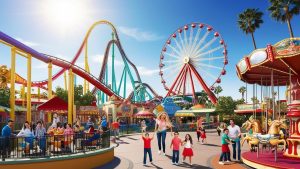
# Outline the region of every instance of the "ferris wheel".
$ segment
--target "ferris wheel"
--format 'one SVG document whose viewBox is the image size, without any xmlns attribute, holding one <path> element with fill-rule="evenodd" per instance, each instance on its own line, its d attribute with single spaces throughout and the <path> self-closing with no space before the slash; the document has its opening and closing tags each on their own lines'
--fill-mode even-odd
<svg viewBox="0 0 300 169">
<path fill-rule="evenodd" d="M 196 103 L 196 92 L 205 91 L 214 105 L 218 101 L 213 92 L 217 84 L 221 82 L 221 76 L 226 74 L 225 67 L 228 63 L 226 45 L 220 34 L 210 26 L 202 23 L 191 23 L 179 28 L 168 38 L 163 47 L 161 53 L 159 67 L 160 69 L 159 74 L 161 77 L 161 82 L 167 92 L 167 96 L 178 95 L 192 95 Z"/>
</svg>

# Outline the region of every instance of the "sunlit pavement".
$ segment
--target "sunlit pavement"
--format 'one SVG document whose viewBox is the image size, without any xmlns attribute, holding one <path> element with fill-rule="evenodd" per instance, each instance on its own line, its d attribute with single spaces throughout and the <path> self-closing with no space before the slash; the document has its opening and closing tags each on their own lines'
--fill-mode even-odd
<svg viewBox="0 0 300 169">
<path fill-rule="evenodd" d="M 246 166 L 240 163 L 235 163 L 231 165 L 219 165 L 217 160 L 220 154 L 221 148 L 221 142 L 219 137 L 216 132 L 211 133 L 207 133 L 207 143 L 203 145 L 199 142 L 197 142 L 196 136 L 196 132 L 180 132 L 180 138 L 184 138 L 185 134 L 189 133 L 193 138 L 194 146 L 193 150 L 194 152 L 194 156 L 192 159 L 192 166 L 189 165 L 187 159 L 185 163 L 181 163 L 182 156 L 180 156 L 180 166 L 173 165 L 171 160 L 172 156 L 172 150 L 170 149 L 171 135 L 170 133 L 167 134 L 166 143 L 166 156 L 158 154 L 158 148 L 156 134 L 151 144 L 152 148 L 153 164 L 150 164 L 148 157 L 147 160 L 147 166 L 143 166 L 143 142 L 140 134 L 136 135 L 128 135 L 120 138 L 120 140 L 117 140 L 118 146 L 115 150 L 115 160 L 109 164 L 99 168 L 114 168 L 123 169 L 132 168 L 136 169 L 145 168 L 228 168 L 232 169 L 239 168 L 246 168 Z M 248 150 L 248 145 L 245 144 L 242 148 L 242 152 Z M 181 147 L 180 154 L 183 152 Z M 149 134 L 152 135 L 153 133 Z"/>
</svg>

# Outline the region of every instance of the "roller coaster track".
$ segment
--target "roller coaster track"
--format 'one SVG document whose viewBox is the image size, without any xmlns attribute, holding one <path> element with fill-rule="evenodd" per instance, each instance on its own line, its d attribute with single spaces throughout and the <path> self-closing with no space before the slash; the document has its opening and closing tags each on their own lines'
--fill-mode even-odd
<svg viewBox="0 0 300 169">
<path fill-rule="evenodd" d="M 68 69 L 72 69 L 74 73 L 81 77 L 85 79 L 90 83 L 95 86 L 93 92 L 95 94 L 96 88 L 102 91 L 107 95 L 110 96 L 114 95 L 123 100 L 123 98 L 103 83 L 103 79 L 105 71 L 108 58 L 109 51 L 112 43 L 115 43 L 119 50 L 121 55 L 124 62 L 128 62 L 135 72 L 137 77 L 137 82 L 141 84 L 146 84 L 141 82 L 141 78 L 135 65 L 129 60 L 124 51 L 120 42 L 118 34 L 114 26 L 108 21 L 103 20 L 93 24 L 90 28 L 85 37 L 81 45 L 74 58 L 69 62 L 65 60 L 52 56 L 40 53 L 9 36 L 0 31 L 0 39 L 5 42 L 12 46 L 16 47 L 18 49 L 31 55 L 35 58 L 46 63 L 51 63 L 62 68 L 61 70 L 57 72 L 53 77 L 52 75 L 52 80 L 56 80 L 60 76 Z M 111 40 L 106 47 L 105 56 L 103 59 L 102 66 L 99 77 L 97 78 L 91 74 L 80 67 L 75 65 L 75 64 L 79 57 L 83 49 L 87 43 L 90 34 L 95 27 L 101 24 L 105 24 L 110 26 L 114 34 L 115 34 L 116 40 Z M 48 84 L 48 80 L 41 81 L 36 81 L 32 82 L 32 86 L 44 87 L 44 85 Z M 149 88 L 152 93 L 157 97 L 158 97 L 157 93 L 148 85 L 144 85 Z"/>
</svg>

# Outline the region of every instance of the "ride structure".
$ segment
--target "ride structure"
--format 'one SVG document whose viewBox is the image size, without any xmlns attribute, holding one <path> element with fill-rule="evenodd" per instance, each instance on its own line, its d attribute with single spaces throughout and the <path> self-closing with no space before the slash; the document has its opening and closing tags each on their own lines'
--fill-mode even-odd
<svg viewBox="0 0 300 169">
<path fill-rule="evenodd" d="M 286 116 L 289 120 L 289 136 L 287 139 L 288 147 L 282 156 L 300 159 L 299 153 L 300 135 L 300 113 L 299 109 L 300 105 L 299 99 L 300 93 L 299 94 L 300 87 L 299 80 L 300 68 L 298 65 L 300 61 L 300 38 L 287 38 L 273 45 L 269 45 L 265 48 L 255 50 L 250 54 L 242 59 L 236 66 L 237 74 L 240 79 L 246 83 L 260 85 L 262 89 L 262 94 L 261 98 L 264 98 L 264 102 L 268 102 L 272 104 L 266 104 L 263 109 L 265 120 L 265 126 L 262 127 L 267 131 L 270 128 L 266 125 L 271 122 L 276 122 L 276 119 L 282 119 L 280 104 L 276 105 L 275 100 L 275 95 L 274 86 L 283 86 L 287 86 L 287 90 L 286 95 L 288 103 L 288 111 Z M 278 88 L 278 101 L 279 99 L 279 87 Z M 269 113 L 271 109 L 271 116 Z"/>
<path fill-rule="evenodd" d="M 30 121 L 31 114 L 30 101 L 30 95 L 31 87 L 33 86 L 41 88 L 48 89 L 48 98 L 52 99 L 52 82 L 60 76 L 67 70 L 69 71 L 69 82 L 68 89 L 74 89 L 74 82 L 75 74 L 86 80 L 84 87 L 86 93 L 88 90 L 88 83 L 92 84 L 95 87 L 92 91 L 102 103 L 108 99 L 107 96 L 110 97 L 114 96 L 120 100 L 125 100 L 130 101 L 134 104 L 146 104 L 155 99 L 160 99 L 156 92 L 148 85 L 142 81 L 136 67 L 127 57 L 123 49 L 117 32 L 113 24 L 108 21 L 103 20 L 95 23 L 91 26 L 84 39 L 80 47 L 74 57 L 70 62 L 54 56 L 40 53 L 0 31 L 0 43 L 1 43 L 11 48 L 11 55 L 10 80 L 11 100 L 10 98 L 11 106 L 10 118 L 14 119 L 15 87 L 15 83 L 18 82 L 23 85 L 27 85 L 27 120 Z M 88 53 L 88 40 L 92 31 L 97 25 L 109 25 L 113 33 L 113 38 L 108 44 L 103 58 L 102 65 L 98 78 L 93 75 L 89 72 L 89 67 L 87 63 Z M 31 59 L 32 57 L 48 64 L 48 79 L 40 81 L 31 81 Z M 27 64 L 28 70 L 27 75 L 27 79 L 16 81 L 16 74 L 15 70 L 16 66 L 16 56 L 19 55 L 26 57 L 28 61 Z M 115 69 L 114 45 L 118 48 L 121 56 L 124 67 L 122 68 L 123 73 L 119 81 L 117 78 L 115 73 Z M 68 101 L 69 105 L 68 116 L 69 117 L 68 122 L 72 122 L 72 113 L 74 110 L 74 98 L 70 97 L 74 95 L 74 90 L 68 90 L 70 96 Z M 85 69 L 82 68 L 76 65 L 76 62 L 83 51 L 85 48 Z M 108 61 L 111 45 L 113 47 L 111 60 L 112 66 L 111 72 L 108 68 Z M 52 75 L 52 64 L 62 68 L 56 74 Z M 126 93 L 128 80 L 125 79 L 128 74 L 129 83 L 133 91 Z M 117 84 L 118 80 L 120 84 Z M 134 75 L 132 72 L 133 69 Z"/>
<path fill-rule="evenodd" d="M 193 104 L 197 103 L 196 91 L 201 91 L 200 85 L 207 94 L 213 104 L 217 104 L 217 99 L 213 92 L 216 84 L 221 83 L 221 76 L 226 74 L 225 66 L 228 64 L 226 44 L 221 36 L 212 26 L 201 23 L 194 23 L 187 24 L 179 28 L 174 32 L 170 36 L 165 43 L 161 51 L 159 67 L 160 71 L 159 74 L 161 77 L 161 82 L 167 92 L 166 96 L 181 95 L 185 96 L 189 95 L 193 97 Z"/>
</svg>

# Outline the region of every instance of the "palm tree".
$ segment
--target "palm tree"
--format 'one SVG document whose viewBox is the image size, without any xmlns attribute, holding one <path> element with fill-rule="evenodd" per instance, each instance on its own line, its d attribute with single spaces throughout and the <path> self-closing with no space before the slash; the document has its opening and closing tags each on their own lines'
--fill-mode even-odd
<svg viewBox="0 0 300 169">
<path fill-rule="evenodd" d="M 246 91 L 246 87 L 244 86 L 243 86 L 239 88 L 239 92 L 242 94 L 242 98 L 244 101 L 244 95 Z"/>
<path fill-rule="evenodd" d="M 249 33 L 251 34 L 254 47 L 256 50 L 256 45 L 254 37 L 254 33 L 257 27 L 258 29 L 260 25 L 261 24 L 263 23 L 262 16 L 264 14 L 257 9 L 246 9 L 244 12 L 239 14 L 238 19 L 238 23 L 241 30 L 247 34 Z"/>
<path fill-rule="evenodd" d="M 252 97 L 251 99 L 253 103 L 254 104 L 258 104 L 259 103 L 259 99 L 258 101 L 257 97 Z"/>
<path fill-rule="evenodd" d="M 214 92 L 217 96 L 218 99 L 219 96 L 219 92 L 220 94 L 223 90 L 221 86 L 217 86 L 214 90 Z"/>
<path fill-rule="evenodd" d="M 287 22 L 290 34 L 291 39 L 292 38 L 294 37 L 292 28 L 290 22 L 294 15 L 298 15 L 300 10 L 300 1 L 298 0 L 270 0 L 271 5 L 268 9 L 271 13 L 271 17 L 273 17 L 276 21 Z"/>
<path fill-rule="evenodd" d="M 205 105 L 208 100 L 208 96 L 206 92 L 204 90 L 200 91 L 202 92 L 196 93 L 196 95 L 198 99 L 198 103 L 201 104 Z"/>
</svg>

